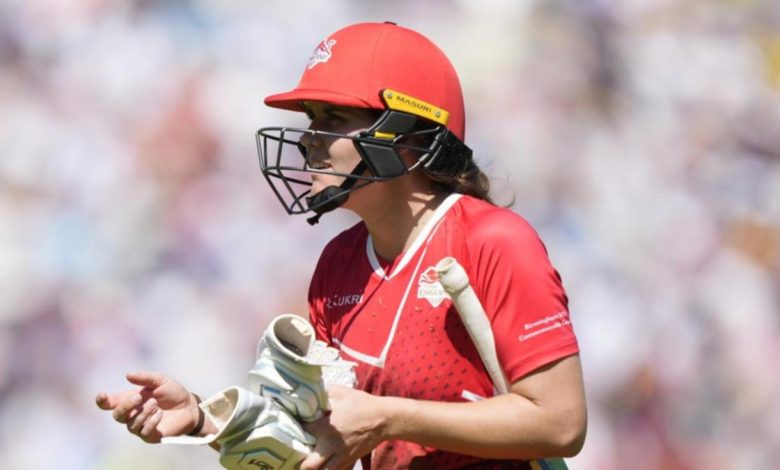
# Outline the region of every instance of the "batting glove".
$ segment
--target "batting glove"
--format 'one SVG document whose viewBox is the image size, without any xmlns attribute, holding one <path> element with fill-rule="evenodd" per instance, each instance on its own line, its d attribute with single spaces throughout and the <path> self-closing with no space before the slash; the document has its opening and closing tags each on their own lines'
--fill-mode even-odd
<svg viewBox="0 0 780 470">
<path fill-rule="evenodd" d="M 226 389 L 203 401 L 199 406 L 218 429 L 217 433 L 201 437 L 180 436 L 164 438 L 162 442 L 168 444 L 208 444 L 215 442 L 220 445 L 220 463 L 229 470 L 255 470 L 265 468 L 281 470 L 295 468 L 311 450 L 316 441 L 314 437 L 303 431 L 299 423 L 289 415 L 285 409 L 275 402 L 243 388 L 234 386 Z"/>
<path fill-rule="evenodd" d="M 252 390 L 262 395 L 277 400 L 295 417 L 304 421 L 313 421 L 322 416 L 324 412 L 330 410 L 325 387 L 325 383 L 336 383 L 346 386 L 353 386 L 355 382 L 354 363 L 340 360 L 338 351 L 315 339 L 315 331 L 311 324 L 302 318 L 291 314 L 284 314 L 273 320 L 259 341 L 256 363 L 249 372 L 249 385 Z"/>
</svg>

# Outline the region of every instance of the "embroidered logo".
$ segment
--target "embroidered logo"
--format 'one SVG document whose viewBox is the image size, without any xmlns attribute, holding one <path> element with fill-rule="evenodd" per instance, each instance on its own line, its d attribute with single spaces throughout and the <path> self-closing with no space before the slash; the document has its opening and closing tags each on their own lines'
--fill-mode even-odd
<svg viewBox="0 0 780 470">
<path fill-rule="evenodd" d="M 317 64 L 326 62 L 331 59 L 332 53 L 332 47 L 336 44 L 336 40 L 327 38 L 322 40 L 318 46 L 313 51 L 311 56 L 308 61 L 307 65 L 307 69 L 313 69 Z"/>
<path fill-rule="evenodd" d="M 434 307 L 438 307 L 445 299 L 449 298 L 443 287 L 440 283 L 438 274 L 433 267 L 429 267 L 421 273 L 418 284 L 418 290 L 417 294 L 418 298 L 425 298 Z"/>
</svg>

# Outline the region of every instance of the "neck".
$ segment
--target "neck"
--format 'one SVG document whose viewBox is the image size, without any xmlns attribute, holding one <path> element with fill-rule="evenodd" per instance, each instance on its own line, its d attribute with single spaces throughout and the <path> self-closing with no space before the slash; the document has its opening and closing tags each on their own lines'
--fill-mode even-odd
<svg viewBox="0 0 780 470">
<path fill-rule="evenodd" d="M 364 214 L 360 214 L 370 234 L 376 254 L 387 260 L 392 260 L 409 248 L 416 238 L 433 215 L 436 209 L 445 198 L 446 194 L 433 192 L 428 186 L 417 190 L 398 192 L 403 197 L 384 197 L 373 209 Z M 393 183 L 392 181 L 383 184 Z"/>
</svg>

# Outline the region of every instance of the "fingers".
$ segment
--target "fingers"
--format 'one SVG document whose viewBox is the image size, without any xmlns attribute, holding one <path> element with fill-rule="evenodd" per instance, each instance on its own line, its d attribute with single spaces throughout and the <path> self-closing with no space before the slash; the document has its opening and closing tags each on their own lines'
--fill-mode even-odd
<svg viewBox="0 0 780 470">
<path fill-rule="evenodd" d="M 164 415 L 164 411 L 160 409 L 156 400 L 151 399 L 144 402 L 143 404 L 132 409 L 127 420 L 127 428 L 130 433 L 137 435 L 143 440 L 150 443 L 155 443 L 160 442 L 162 436 L 159 427 Z"/>
<path fill-rule="evenodd" d="M 101 409 L 112 410 L 112 418 L 118 422 L 125 424 L 129 432 L 137 435 L 147 442 L 160 442 L 162 435 L 159 426 L 165 414 L 160 408 L 157 400 L 149 396 L 141 391 L 130 391 L 117 394 L 108 394 L 101 392 L 96 397 L 96 403 Z"/>
<path fill-rule="evenodd" d="M 101 392 L 96 395 L 95 400 L 97 406 L 101 409 L 111 411 L 114 420 L 125 425 L 130 433 L 137 435 L 147 442 L 153 443 L 160 442 L 162 435 L 159 427 L 166 413 L 160 407 L 159 398 L 154 394 L 161 386 L 169 383 L 167 377 L 161 374 L 152 372 L 135 372 L 127 374 L 127 381 L 142 387 L 140 389 L 130 390 L 112 394 Z"/>
<path fill-rule="evenodd" d="M 120 409 L 115 415 L 115 419 L 127 414 L 130 408 L 131 408 L 139 403 L 127 403 L 126 400 L 128 394 L 134 393 L 129 391 L 120 393 L 110 394 L 103 392 L 98 393 L 95 398 L 96 405 L 103 410 L 115 410 L 118 406 Z M 165 376 L 159 373 L 149 372 L 133 372 L 126 375 L 128 381 L 134 384 L 144 387 L 140 392 L 143 398 L 149 398 L 152 394 L 154 389 L 163 384 L 166 380 Z"/>
<path fill-rule="evenodd" d="M 322 455 L 316 449 L 304 459 L 300 466 L 300 470 L 337 470 L 350 469 L 354 467 L 356 460 L 348 460 L 344 458 L 340 458 L 336 453 L 328 457 L 328 454 Z"/>
<path fill-rule="evenodd" d="M 110 410 L 114 408 L 118 403 L 118 398 L 114 395 L 110 395 L 104 392 L 99 392 L 96 396 L 95 400 L 98 407 L 104 410 Z"/>
<path fill-rule="evenodd" d="M 144 396 L 149 396 L 153 390 L 161 385 L 166 380 L 165 376 L 159 373 L 142 371 L 140 372 L 133 372 L 126 374 L 127 380 L 132 383 L 144 387 L 141 391 Z M 98 407 L 104 410 L 112 410 L 119 406 L 127 392 L 111 394 L 105 392 L 101 392 L 96 395 L 95 400 Z"/>
<path fill-rule="evenodd" d="M 311 453 L 301 462 L 300 470 L 329 470 L 338 469 L 345 467 L 348 451 L 341 436 L 334 435 L 327 419 L 322 419 L 305 425 L 308 432 L 314 431 L 314 435 L 318 436 L 316 444 Z"/>
<path fill-rule="evenodd" d="M 159 442 L 161 435 L 158 428 L 163 416 L 163 411 L 158 408 L 145 422 L 139 434 L 141 438 L 148 442 Z"/>
<path fill-rule="evenodd" d="M 141 405 L 140 409 L 137 407 L 132 410 L 137 412 L 128 416 L 127 425 L 128 431 L 134 434 L 140 434 L 148 418 L 159 410 L 156 399 L 149 399 Z"/>
<path fill-rule="evenodd" d="M 142 403 L 142 398 L 139 392 L 131 392 L 124 395 L 113 408 L 112 415 L 115 420 L 121 423 L 127 423 L 130 414 L 134 408 Z"/>
<path fill-rule="evenodd" d="M 165 382 L 166 378 L 163 374 L 154 372 L 140 371 L 128 373 L 126 375 L 127 380 L 131 383 L 152 389 L 154 389 L 160 386 Z"/>
<path fill-rule="evenodd" d="M 101 392 L 97 394 L 95 400 L 98 407 L 104 410 L 114 410 L 121 404 L 128 399 L 128 396 L 133 393 L 138 393 L 136 392 L 129 391 L 119 392 L 120 393 L 109 394 L 105 392 Z"/>
<path fill-rule="evenodd" d="M 327 455 L 322 455 L 316 448 L 304 459 L 300 465 L 300 470 L 316 470 L 320 469 L 324 465 L 327 460 Z"/>
</svg>

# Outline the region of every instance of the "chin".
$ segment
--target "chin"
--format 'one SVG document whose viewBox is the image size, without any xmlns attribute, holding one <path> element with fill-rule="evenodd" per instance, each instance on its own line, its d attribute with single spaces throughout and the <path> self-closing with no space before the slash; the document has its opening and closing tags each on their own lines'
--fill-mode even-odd
<svg viewBox="0 0 780 470">
<path fill-rule="evenodd" d="M 326 179 L 315 179 L 312 183 L 310 193 L 310 195 L 315 195 L 320 192 L 325 188 L 331 186 L 338 186 L 342 183 L 340 179 L 335 181 L 329 181 Z"/>
</svg>

